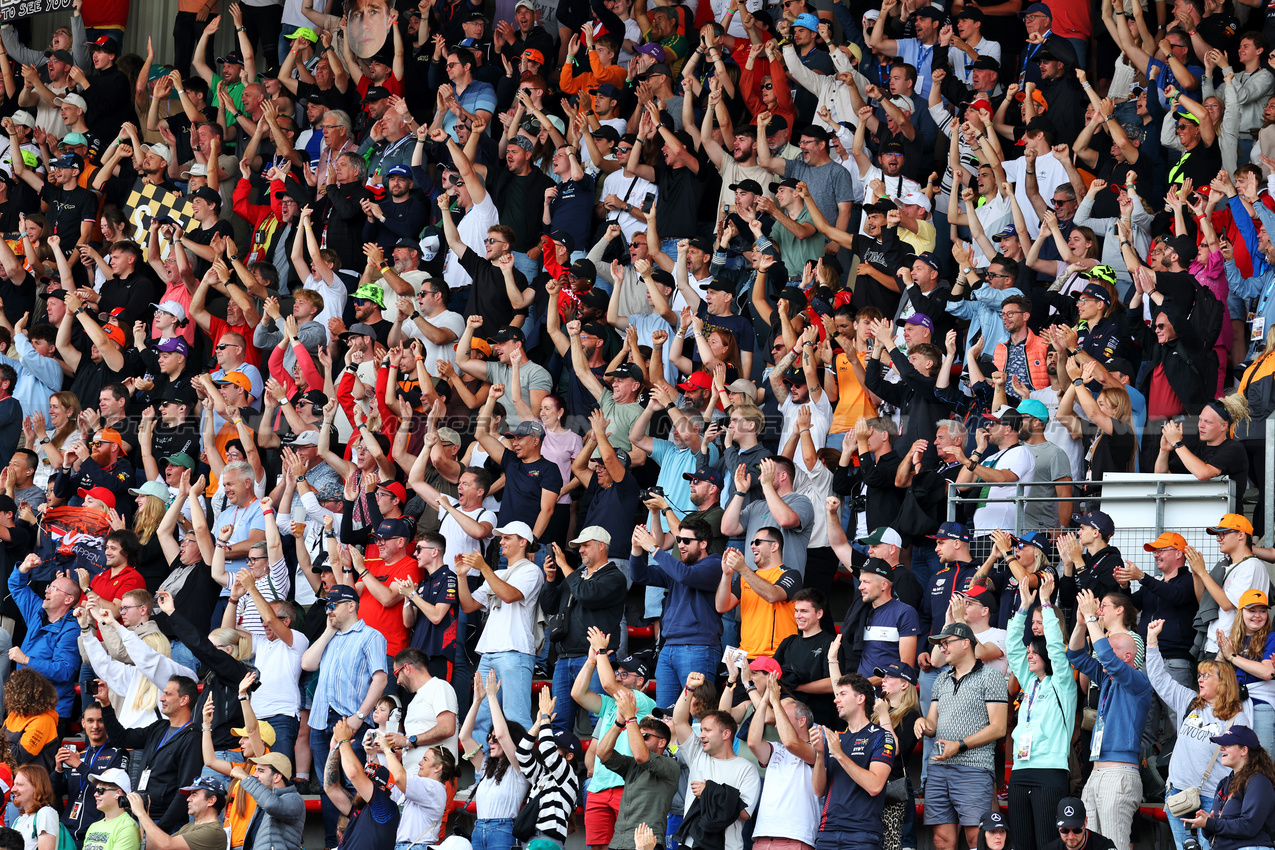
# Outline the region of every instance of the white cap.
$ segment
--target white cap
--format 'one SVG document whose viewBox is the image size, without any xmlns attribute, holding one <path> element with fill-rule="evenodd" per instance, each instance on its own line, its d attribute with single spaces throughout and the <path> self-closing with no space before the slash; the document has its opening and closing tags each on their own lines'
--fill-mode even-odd
<svg viewBox="0 0 1275 850">
<path fill-rule="evenodd" d="M 113 785 L 119 787 L 124 794 L 132 793 L 131 780 L 127 772 L 119 768 L 111 768 L 101 772 L 100 774 L 91 774 L 89 779 L 96 784 L 104 784 Z"/>
<path fill-rule="evenodd" d="M 930 212 L 932 209 L 930 200 L 925 194 L 917 191 L 912 191 L 905 194 L 897 200 L 900 205 L 913 205 L 922 207 L 926 212 Z"/>
<path fill-rule="evenodd" d="M 182 171 L 182 177 L 207 177 L 207 168 L 206 164 L 194 163 L 188 171 Z"/>
<path fill-rule="evenodd" d="M 535 543 L 535 537 L 533 531 L 525 522 L 520 521 L 516 521 L 495 529 L 495 533 L 503 535 L 512 535 L 521 537 L 530 543 Z"/>
<path fill-rule="evenodd" d="M 601 542 L 609 546 L 611 542 L 611 536 L 607 530 L 600 526 L 594 525 L 583 529 L 579 535 L 574 539 L 570 541 L 570 546 L 578 546 L 586 542 L 595 541 Z"/>
<path fill-rule="evenodd" d="M 150 306 L 174 316 L 183 321 L 187 318 L 186 310 L 181 304 L 174 300 L 169 299 L 156 304 L 151 302 Z"/>
<path fill-rule="evenodd" d="M 68 104 L 78 107 L 82 110 L 87 111 L 87 102 L 81 95 L 74 93 L 69 93 L 63 96 L 55 98 L 55 104 L 59 105 Z"/>
<path fill-rule="evenodd" d="M 29 112 L 25 110 L 19 109 L 13 113 L 12 118 L 14 124 L 34 128 L 36 125 L 36 121 L 33 115 Z"/>
<path fill-rule="evenodd" d="M 446 838 L 440 843 L 436 845 L 430 845 L 428 850 L 472 850 L 472 846 L 470 841 L 459 835 L 451 835 Z"/>
<path fill-rule="evenodd" d="M 875 21 L 875 20 L 879 19 L 881 13 L 879 9 L 868 9 L 863 15 L 862 19 Z"/>
<path fill-rule="evenodd" d="M 902 95 L 898 95 L 890 98 L 890 102 L 902 111 L 910 115 L 914 112 L 914 102 L 909 98 Z"/>
<path fill-rule="evenodd" d="M 519 0 L 515 5 L 515 10 L 518 8 L 525 7 L 535 12 L 535 6 L 533 0 Z"/>
<path fill-rule="evenodd" d="M 142 148 L 145 151 L 159 156 L 167 162 L 171 162 L 172 158 L 172 152 L 164 143 L 156 143 L 151 145 L 143 145 Z"/>
</svg>

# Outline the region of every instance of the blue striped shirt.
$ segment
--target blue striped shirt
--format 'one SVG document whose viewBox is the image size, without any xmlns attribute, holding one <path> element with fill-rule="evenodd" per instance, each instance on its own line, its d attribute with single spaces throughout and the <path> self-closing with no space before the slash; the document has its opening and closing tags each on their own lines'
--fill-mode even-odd
<svg viewBox="0 0 1275 850">
<path fill-rule="evenodd" d="M 311 712 L 314 724 L 312 728 L 324 728 L 330 708 L 347 717 L 355 714 L 365 699 L 372 676 L 379 671 L 385 671 L 387 643 L 383 634 L 359 620 L 348 631 L 336 633 L 323 651 Z"/>
</svg>

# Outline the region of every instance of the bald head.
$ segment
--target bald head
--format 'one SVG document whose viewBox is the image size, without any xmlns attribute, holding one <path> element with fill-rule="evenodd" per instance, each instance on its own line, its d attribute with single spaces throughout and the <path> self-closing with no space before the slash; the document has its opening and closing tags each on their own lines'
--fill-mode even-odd
<svg viewBox="0 0 1275 850">
<path fill-rule="evenodd" d="M 1127 633 L 1116 633 L 1108 636 L 1111 647 L 1116 656 L 1128 664 L 1132 664 L 1136 656 L 1136 644 L 1132 636 Z"/>
</svg>

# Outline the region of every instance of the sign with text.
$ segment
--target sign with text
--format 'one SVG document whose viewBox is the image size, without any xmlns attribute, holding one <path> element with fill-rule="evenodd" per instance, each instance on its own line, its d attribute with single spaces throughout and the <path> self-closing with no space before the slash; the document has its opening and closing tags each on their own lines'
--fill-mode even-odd
<svg viewBox="0 0 1275 850">
<path fill-rule="evenodd" d="M 73 5 L 73 0 L 0 0 L 0 23 L 9 23 L 17 19 L 24 18 L 51 12 L 70 11 Z"/>
</svg>

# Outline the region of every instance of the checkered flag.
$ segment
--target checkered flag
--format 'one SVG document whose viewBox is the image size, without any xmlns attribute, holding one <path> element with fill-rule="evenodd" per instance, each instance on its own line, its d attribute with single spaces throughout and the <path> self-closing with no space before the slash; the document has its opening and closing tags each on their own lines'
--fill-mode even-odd
<svg viewBox="0 0 1275 850">
<path fill-rule="evenodd" d="M 188 231 L 197 224 L 188 198 L 161 186 L 147 183 L 139 179 L 132 188 L 124 210 L 129 221 L 134 227 L 133 239 L 141 246 L 147 245 L 150 223 L 154 217 L 167 217 L 173 219 L 182 229 Z"/>
</svg>

